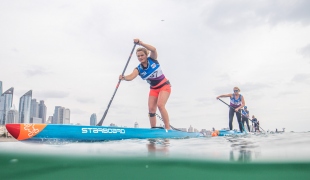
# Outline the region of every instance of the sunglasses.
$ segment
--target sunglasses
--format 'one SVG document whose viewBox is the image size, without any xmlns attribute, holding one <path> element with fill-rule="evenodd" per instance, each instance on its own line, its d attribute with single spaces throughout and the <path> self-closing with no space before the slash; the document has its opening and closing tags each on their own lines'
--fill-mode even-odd
<svg viewBox="0 0 310 180">
<path fill-rule="evenodd" d="M 234 90 L 234 92 L 239 92 L 239 90 Z"/>
</svg>

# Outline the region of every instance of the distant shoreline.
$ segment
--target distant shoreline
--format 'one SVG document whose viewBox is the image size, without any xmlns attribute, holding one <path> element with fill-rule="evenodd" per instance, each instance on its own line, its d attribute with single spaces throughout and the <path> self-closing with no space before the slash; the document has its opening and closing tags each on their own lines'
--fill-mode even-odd
<svg viewBox="0 0 310 180">
<path fill-rule="evenodd" d="M 14 142 L 19 141 L 14 138 L 12 137 L 5 138 L 7 137 L 0 137 L 0 142 Z"/>
</svg>

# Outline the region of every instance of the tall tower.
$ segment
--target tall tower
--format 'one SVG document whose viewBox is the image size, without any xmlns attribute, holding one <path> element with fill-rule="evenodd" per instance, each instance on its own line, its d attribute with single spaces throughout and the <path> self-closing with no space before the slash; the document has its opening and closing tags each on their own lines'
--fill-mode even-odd
<svg viewBox="0 0 310 180">
<path fill-rule="evenodd" d="M 13 100 L 13 95 L 14 89 L 12 86 L 11 88 L 4 92 L 0 97 L 0 125 L 4 125 L 6 122 L 7 115 L 9 110 L 11 109 Z"/>
<path fill-rule="evenodd" d="M 39 106 L 38 111 L 39 109 L 38 116 L 38 117 L 42 119 L 42 123 L 46 123 L 46 109 L 47 109 L 46 105 L 45 105 L 43 100 L 41 100 L 38 106 Z"/>
<path fill-rule="evenodd" d="M 30 114 L 30 118 L 34 117 L 38 117 L 39 108 L 38 107 L 38 101 L 37 103 L 36 99 L 32 99 L 31 102 Z"/>
<path fill-rule="evenodd" d="M 62 118 L 63 120 L 63 115 L 62 111 L 63 113 L 63 108 L 60 106 L 55 106 L 53 117 L 52 122 L 52 124 L 62 124 L 61 121 Z"/>
<path fill-rule="evenodd" d="M 19 106 L 19 123 L 30 123 L 30 116 L 31 104 L 32 94 L 32 90 L 29 91 L 23 95 L 20 99 Z"/>
<path fill-rule="evenodd" d="M 90 124 L 91 126 L 95 126 L 97 123 L 97 117 L 95 113 L 93 113 L 90 118 Z"/>
<path fill-rule="evenodd" d="M 70 109 L 66 108 L 64 110 L 64 119 L 63 124 L 70 124 Z"/>
<path fill-rule="evenodd" d="M 0 96 L 1 96 L 3 92 L 2 81 L 0 81 Z"/>
</svg>

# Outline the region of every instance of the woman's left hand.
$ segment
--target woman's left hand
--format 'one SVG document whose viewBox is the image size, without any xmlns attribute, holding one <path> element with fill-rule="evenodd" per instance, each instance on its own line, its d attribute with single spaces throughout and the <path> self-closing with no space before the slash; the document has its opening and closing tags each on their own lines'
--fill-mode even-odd
<svg viewBox="0 0 310 180">
<path fill-rule="evenodd" d="M 134 43 L 135 43 L 139 45 L 141 45 L 139 44 L 143 41 L 140 41 L 137 37 L 135 40 L 134 38 Z"/>
</svg>

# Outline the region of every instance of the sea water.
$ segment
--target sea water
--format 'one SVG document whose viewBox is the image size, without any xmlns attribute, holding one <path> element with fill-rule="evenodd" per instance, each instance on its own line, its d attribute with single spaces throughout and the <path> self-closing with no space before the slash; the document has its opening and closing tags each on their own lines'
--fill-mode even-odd
<svg viewBox="0 0 310 180">
<path fill-rule="evenodd" d="M 244 136 L 210 137 L 183 139 L 136 139 L 90 143 L 68 142 L 48 142 L 43 144 L 37 143 L 15 142 L 0 142 L 0 179 L 116 179 L 196 179 L 201 178 L 210 179 L 214 178 L 221 179 L 244 179 L 248 178 L 253 179 L 310 179 L 310 132 L 297 133 L 287 132 L 288 133 L 264 134 L 248 134 Z"/>
</svg>

